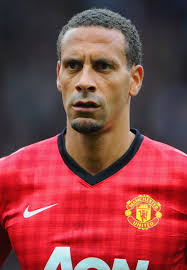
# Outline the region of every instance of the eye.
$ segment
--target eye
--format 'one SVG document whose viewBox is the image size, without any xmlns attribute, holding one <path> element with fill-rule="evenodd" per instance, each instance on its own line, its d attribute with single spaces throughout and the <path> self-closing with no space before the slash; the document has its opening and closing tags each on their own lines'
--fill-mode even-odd
<svg viewBox="0 0 187 270">
<path fill-rule="evenodd" d="M 72 60 L 68 62 L 67 61 L 66 67 L 71 70 L 79 70 L 83 67 L 82 66 L 81 62 L 80 62 L 76 60 Z"/>
<path fill-rule="evenodd" d="M 109 70 L 113 67 L 110 65 L 110 64 L 104 61 L 103 61 L 100 60 L 96 62 L 94 66 L 96 70 L 102 70 L 100 71 L 104 70 L 102 71 Z"/>
</svg>

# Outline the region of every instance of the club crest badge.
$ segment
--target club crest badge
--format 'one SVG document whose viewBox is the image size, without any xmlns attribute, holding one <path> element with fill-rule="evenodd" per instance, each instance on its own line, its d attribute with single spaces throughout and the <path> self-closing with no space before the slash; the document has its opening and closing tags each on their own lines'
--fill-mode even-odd
<svg viewBox="0 0 187 270">
<path fill-rule="evenodd" d="M 151 228 L 152 228 L 158 224 L 162 216 L 162 213 L 160 212 L 161 208 L 161 204 L 153 199 L 148 195 L 140 195 L 129 201 L 126 204 L 127 211 L 126 209 L 125 214 L 127 217 L 128 222 L 133 226 L 139 229 L 143 230 L 147 230 Z"/>
</svg>

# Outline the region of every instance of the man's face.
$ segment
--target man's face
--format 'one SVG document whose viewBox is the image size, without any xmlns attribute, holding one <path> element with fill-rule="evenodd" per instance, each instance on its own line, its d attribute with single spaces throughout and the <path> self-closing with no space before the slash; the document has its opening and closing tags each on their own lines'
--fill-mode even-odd
<svg viewBox="0 0 187 270">
<path fill-rule="evenodd" d="M 62 40 L 61 53 L 61 61 L 57 65 L 57 85 L 58 89 L 62 94 L 63 104 L 67 115 L 67 119 L 73 129 L 81 133 L 88 134 L 97 134 L 112 128 L 121 116 L 128 113 L 130 101 L 130 93 L 132 78 L 131 72 L 127 67 L 127 61 L 124 50 L 125 46 L 125 41 L 121 32 L 117 30 L 113 30 L 100 27 L 79 27 L 67 31 Z M 73 106 L 77 101 L 87 102 L 88 101 L 93 101 L 100 107 L 94 108 L 84 108 Z"/>
</svg>

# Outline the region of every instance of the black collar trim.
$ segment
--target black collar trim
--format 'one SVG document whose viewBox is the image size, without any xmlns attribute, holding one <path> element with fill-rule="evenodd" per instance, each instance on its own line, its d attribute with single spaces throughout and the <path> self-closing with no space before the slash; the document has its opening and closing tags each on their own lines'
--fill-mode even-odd
<svg viewBox="0 0 187 270">
<path fill-rule="evenodd" d="M 138 150 L 139 149 L 144 137 L 143 137 L 137 129 L 131 129 L 131 130 L 135 135 L 135 137 L 127 152 L 111 165 L 97 174 L 96 175 L 92 175 L 89 173 L 83 168 L 70 156 L 66 150 L 64 135 L 66 132 L 67 128 L 65 127 L 62 131 L 60 135 L 58 137 L 58 146 L 61 156 L 65 163 L 69 168 L 72 171 L 82 179 L 92 186 L 100 182 L 113 175 L 130 162 L 130 161 L 135 155 Z"/>
</svg>

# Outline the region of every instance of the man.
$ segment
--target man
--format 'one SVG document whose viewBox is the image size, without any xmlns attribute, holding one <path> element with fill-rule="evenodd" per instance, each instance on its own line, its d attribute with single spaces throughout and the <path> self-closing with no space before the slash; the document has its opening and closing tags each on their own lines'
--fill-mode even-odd
<svg viewBox="0 0 187 270">
<path fill-rule="evenodd" d="M 109 270 L 187 270 L 186 257 L 187 226 L 186 219 L 187 215 L 186 200 L 187 160 L 185 154 L 172 147 L 152 140 L 140 134 L 138 130 L 130 128 L 129 112 L 131 98 L 137 95 L 142 85 L 143 75 L 141 44 L 137 31 L 130 21 L 120 15 L 105 9 L 90 9 L 74 16 L 62 30 L 57 41 L 58 60 L 57 67 L 57 87 L 61 94 L 67 118 L 67 125 L 61 133 L 50 139 L 25 147 L 0 161 L 0 194 L 1 199 L 0 210 L 0 264 L 2 264 L 13 247 L 23 269 L 68 270 L 84 270 L 88 269 Z"/>
</svg>

